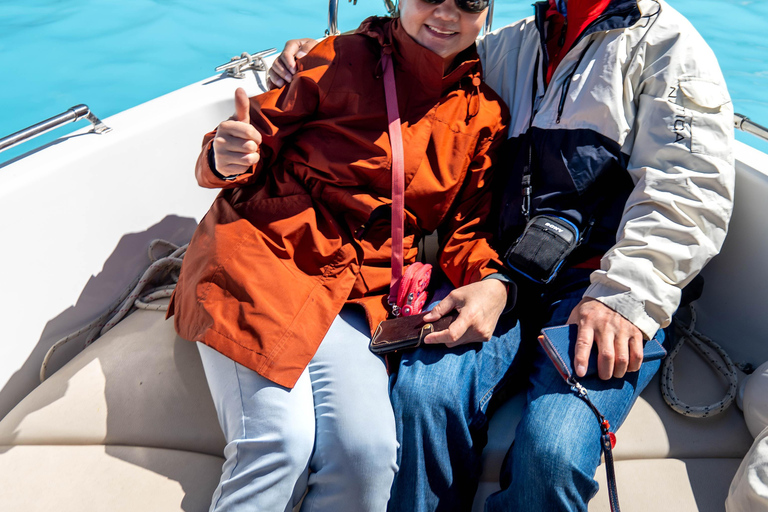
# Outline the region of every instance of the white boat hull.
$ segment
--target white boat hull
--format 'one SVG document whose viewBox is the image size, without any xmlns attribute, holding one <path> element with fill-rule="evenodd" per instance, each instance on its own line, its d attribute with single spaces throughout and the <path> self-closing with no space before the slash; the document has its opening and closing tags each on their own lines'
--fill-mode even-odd
<svg viewBox="0 0 768 512">
<path fill-rule="evenodd" d="M 19 477 L 16 485 L 28 496 L 45 492 L 34 489 L 24 469 L 44 455 L 57 472 L 70 472 L 76 482 L 51 495 L 51 503 L 68 504 L 90 489 L 106 488 L 127 475 L 126 497 L 135 489 L 164 489 L 181 504 L 162 510 L 200 510 L 216 481 L 221 443 L 211 404 L 200 406 L 207 389 L 192 345 L 177 340 L 158 312 L 138 314 L 166 335 L 154 340 L 155 331 L 136 331 L 122 339 L 119 331 L 81 354 L 40 388 L 38 374 L 44 355 L 56 340 L 99 316 L 149 262 L 145 249 L 157 237 L 179 244 L 186 243 L 217 192 L 198 188 L 192 172 L 203 134 L 232 113 L 234 88 L 243 86 L 250 95 L 258 93 L 264 79 L 250 72 L 245 80 L 210 78 L 104 120 L 114 130 L 103 136 L 80 131 L 0 168 L 0 217 L 3 221 L 0 260 L 5 285 L 0 304 L 5 343 L 0 344 L 0 419 L 0 474 Z M 674 416 L 651 384 L 620 432 L 617 452 L 619 480 L 625 510 L 651 510 L 649 503 L 677 510 L 720 510 L 730 479 L 751 441 L 739 411 L 732 409 L 723 417 L 700 421 Z M 766 260 L 768 241 L 763 223 L 768 214 L 768 155 L 737 142 L 737 200 L 731 231 L 721 254 L 706 268 L 704 297 L 698 302 L 699 329 L 717 341 L 738 361 L 758 365 L 768 359 L 768 345 L 762 338 L 768 324 L 762 305 L 768 302 Z M 502 408 L 492 421 L 484 474 L 474 508 L 481 511 L 484 496 L 498 488 L 498 467 L 511 440 L 523 397 L 517 397 Z M 680 394 L 718 391 L 718 383 L 701 363 L 694 360 L 680 366 Z M 161 368 L 131 361 L 131 351 L 119 351 L 120 343 L 134 343 L 136 336 L 165 344 Z M 76 356 L 83 344 L 75 341 L 54 355 L 49 375 Z M 34 510 L 18 493 L 0 491 L 0 509 L 20 502 L 25 510 Z M 189 419 L 182 425 L 159 419 L 164 407 L 171 411 L 180 408 L 176 416 Z M 120 510 L 98 499 L 91 507 L 78 502 L 73 510 Z M 608 499 L 600 494 L 590 505 L 591 512 L 607 510 Z M 132 437 L 123 427 L 152 430 L 149 439 Z M 197 472 L 183 472 L 202 451 L 205 458 Z M 168 367 L 164 382 L 138 391 Z M 164 450 L 190 452 L 173 463 Z M 127 510 L 153 508 L 130 501 Z M 113 446 L 136 446 L 138 450 L 118 449 Z M 649 497 L 648 488 L 662 489 Z"/>
</svg>

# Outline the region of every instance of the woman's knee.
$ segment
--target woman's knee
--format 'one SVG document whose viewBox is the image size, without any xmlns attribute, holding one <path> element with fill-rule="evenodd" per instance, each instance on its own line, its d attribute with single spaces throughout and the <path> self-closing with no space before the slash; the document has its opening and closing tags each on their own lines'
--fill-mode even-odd
<svg viewBox="0 0 768 512">
<path fill-rule="evenodd" d="M 344 466 L 343 476 L 350 487 L 352 495 L 358 495 L 363 496 L 363 502 L 371 501 L 371 497 L 378 496 L 389 496 L 391 485 L 398 468 L 397 463 L 397 451 L 398 445 L 393 434 L 390 438 L 371 439 L 365 442 L 356 443 L 345 450 L 346 462 Z"/>
<path fill-rule="evenodd" d="M 237 439 L 229 440 L 225 448 L 225 456 L 228 462 L 234 464 L 239 468 L 237 472 L 251 473 L 254 477 L 274 471 L 287 476 L 299 475 L 307 469 L 314 447 L 314 422 L 305 423 L 299 422 L 275 427 L 268 431 L 261 431 L 252 435 L 246 435 Z"/>
<path fill-rule="evenodd" d="M 338 423 L 333 430 L 319 428 L 312 467 L 313 471 L 322 471 L 339 474 L 352 485 L 367 486 L 371 478 L 389 474 L 394 475 L 397 468 L 396 463 L 398 444 L 396 438 L 394 418 L 389 410 L 386 414 L 377 414 L 372 410 L 370 415 L 364 413 L 351 418 L 346 418 Z"/>
</svg>

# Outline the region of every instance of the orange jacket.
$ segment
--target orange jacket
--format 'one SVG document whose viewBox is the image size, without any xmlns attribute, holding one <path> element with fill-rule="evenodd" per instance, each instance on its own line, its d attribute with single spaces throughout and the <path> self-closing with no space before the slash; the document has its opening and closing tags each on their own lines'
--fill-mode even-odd
<svg viewBox="0 0 768 512">
<path fill-rule="evenodd" d="M 474 46 L 457 57 L 461 63 L 444 78 L 442 59 L 410 38 L 397 21 L 373 18 L 366 20 L 356 34 L 327 38 L 299 62 L 299 71 L 289 86 L 251 98 L 250 120 L 263 135 L 260 163 L 230 182 L 217 178 L 209 167 L 208 156 L 214 132 L 207 134 L 195 172 L 201 186 L 223 188 L 192 238 L 169 309 L 180 337 L 202 342 L 281 386 L 292 387 L 317 349 L 336 315 L 347 302 L 364 305 L 371 327 L 387 317 L 386 298 L 391 277 L 390 260 L 391 153 L 380 59 L 383 51 L 393 53 L 405 152 L 405 264 L 415 261 L 418 239 L 437 229 L 441 236 L 440 266 L 456 287 L 474 282 L 502 268 L 483 224 L 490 210 L 490 155 L 505 138 L 506 108 L 496 94 L 480 82 L 481 66 Z"/>
</svg>

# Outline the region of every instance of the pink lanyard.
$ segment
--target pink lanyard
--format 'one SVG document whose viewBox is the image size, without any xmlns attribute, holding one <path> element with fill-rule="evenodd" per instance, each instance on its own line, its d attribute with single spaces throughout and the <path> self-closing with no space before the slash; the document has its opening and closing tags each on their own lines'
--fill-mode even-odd
<svg viewBox="0 0 768 512">
<path fill-rule="evenodd" d="M 391 225 L 392 237 L 391 268 L 392 274 L 390 288 L 389 305 L 397 305 L 398 291 L 403 275 L 403 264 L 404 214 L 404 158 L 401 125 L 398 108 L 393 62 L 390 54 L 385 54 L 382 59 L 384 71 L 384 81 L 392 156 L 392 216 Z"/>
</svg>

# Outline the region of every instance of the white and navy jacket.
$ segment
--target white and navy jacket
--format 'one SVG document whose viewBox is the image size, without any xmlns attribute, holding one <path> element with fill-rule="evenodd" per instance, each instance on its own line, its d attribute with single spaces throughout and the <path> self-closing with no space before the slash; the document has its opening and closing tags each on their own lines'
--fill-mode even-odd
<svg viewBox="0 0 768 512">
<path fill-rule="evenodd" d="M 714 54 L 689 22 L 663 0 L 613 0 L 603 14 L 584 31 L 554 72 L 550 84 L 545 86 L 547 55 L 543 32 L 547 2 L 536 3 L 536 15 L 488 34 L 478 45 L 487 84 L 501 94 L 511 111 L 507 167 L 497 169 L 496 176 L 503 175 L 499 237 L 503 247 L 519 235 L 526 221 L 521 212 L 523 167 L 530 164 L 533 185 L 531 215 L 556 212 L 583 227 L 595 223 L 585 243 L 574 257 L 583 259 L 602 254 L 600 269 L 593 272 L 585 295 L 599 300 L 631 321 L 650 339 L 659 327 L 667 326 L 680 302 L 681 290 L 720 250 L 731 214 L 734 188 L 732 104 Z"/>
</svg>

